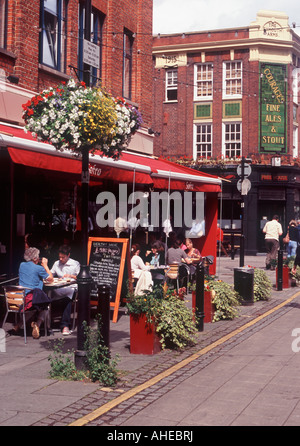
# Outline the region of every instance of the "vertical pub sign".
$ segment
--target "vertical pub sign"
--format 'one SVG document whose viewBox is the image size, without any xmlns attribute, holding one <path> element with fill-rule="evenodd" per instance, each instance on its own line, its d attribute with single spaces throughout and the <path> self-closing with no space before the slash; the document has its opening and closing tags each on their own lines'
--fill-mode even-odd
<svg viewBox="0 0 300 446">
<path fill-rule="evenodd" d="M 261 63 L 260 66 L 260 147 L 260 153 L 287 153 L 286 128 L 286 76 L 286 65 Z"/>
</svg>

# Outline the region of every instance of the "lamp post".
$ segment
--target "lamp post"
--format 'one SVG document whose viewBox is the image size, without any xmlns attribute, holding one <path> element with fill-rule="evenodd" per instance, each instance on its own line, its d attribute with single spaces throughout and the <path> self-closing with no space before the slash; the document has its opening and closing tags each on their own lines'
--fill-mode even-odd
<svg viewBox="0 0 300 446">
<path fill-rule="evenodd" d="M 86 323 L 88 327 L 90 323 L 90 290 L 92 279 L 87 259 L 88 233 L 88 216 L 89 194 L 89 146 L 82 146 L 82 159 L 81 188 L 82 199 L 81 206 L 82 241 L 82 259 L 80 272 L 77 277 L 78 287 L 78 317 L 77 340 L 77 349 L 75 352 L 75 364 L 78 369 L 85 369 L 85 360 L 86 354 L 84 347 L 86 338 L 85 335 L 84 323 Z M 85 0 L 85 39 L 90 40 L 91 20 L 91 0 Z M 89 67 L 85 66 L 84 75 L 84 79 L 87 86 L 90 84 L 90 78 Z"/>
</svg>

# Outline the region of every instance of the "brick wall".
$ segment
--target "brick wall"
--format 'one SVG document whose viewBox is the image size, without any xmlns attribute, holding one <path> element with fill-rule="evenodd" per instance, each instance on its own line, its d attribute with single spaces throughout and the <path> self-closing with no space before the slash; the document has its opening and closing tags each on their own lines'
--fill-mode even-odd
<svg viewBox="0 0 300 446">
<path fill-rule="evenodd" d="M 91 5 L 105 15 L 103 34 L 102 77 L 102 83 L 114 96 L 122 96 L 123 36 L 124 27 L 135 34 L 133 49 L 132 88 L 132 102 L 138 105 L 143 117 L 144 125 L 150 128 L 152 115 L 152 0 L 115 0 L 111 1 L 99 0 L 94 0 Z M 6 50 L 0 49 L 0 68 L 4 69 L 7 75 L 14 73 L 19 77 L 19 86 L 37 92 L 50 86 L 56 85 L 63 81 L 67 80 L 69 76 L 76 77 L 74 72 L 68 65 L 77 67 L 78 21 L 78 0 L 69 0 L 66 43 L 66 72 L 62 73 L 39 64 L 40 0 L 8 0 L 8 22 L 7 45 Z"/>
</svg>

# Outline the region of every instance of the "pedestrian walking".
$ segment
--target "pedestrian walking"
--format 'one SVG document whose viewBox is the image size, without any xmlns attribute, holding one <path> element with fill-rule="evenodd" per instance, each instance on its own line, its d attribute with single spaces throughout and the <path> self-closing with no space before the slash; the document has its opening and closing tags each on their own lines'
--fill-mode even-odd
<svg viewBox="0 0 300 446">
<path fill-rule="evenodd" d="M 283 233 L 281 224 L 279 223 L 279 219 L 278 215 L 274 215 L 271 221 L 268 221 L 265 225 L 263 229 L 263 233 L 265 234 L 265 244 L 267 253 L 266 260 L 266 268 L 268 269 L 275 270 L 275 266 L 274 264 L 276 260 L 280 244 L 279 243 L 279 237 Z"/>
</svg>

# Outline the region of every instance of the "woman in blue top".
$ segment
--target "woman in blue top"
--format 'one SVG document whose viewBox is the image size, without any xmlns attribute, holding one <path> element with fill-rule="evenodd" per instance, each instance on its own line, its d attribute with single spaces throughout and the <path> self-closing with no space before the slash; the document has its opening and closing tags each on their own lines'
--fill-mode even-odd
<svg viewBox="0 0 300 446">
<path fill-rule="evenodd" d="M 36 248 L 32 247 L 25 250 L 24 256 L 25 262 L 20 263 L 19 272 L 19 285 L 28 288 L 26 291 L 26 308 L 31 307 L 33 303 L 32 301 L 34 290 L 39 290 L 40 303 L 42 304 L 44 297 L 42 293 L 43 283 L 45 279 L 49 282 L 53 282 L 53 275 L 48 266 L 48 261 L 46 258 L 42 258 L 41 265 L 38 264 L 40 251 Z M 32 334 L 35 339 L 39 338 L 39 328 L 45 316 L 43 309 L 38 309 L 37 321 L 32 323 L 31 325 L 33 329 Z M 45 296 L 45 303 L 47 299 L 47 296 Z M 20 328 L 18 326 L 14 329 Z"/>
</svg>

